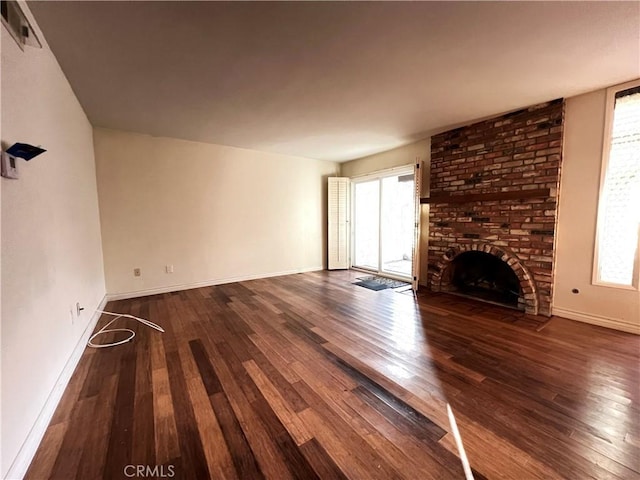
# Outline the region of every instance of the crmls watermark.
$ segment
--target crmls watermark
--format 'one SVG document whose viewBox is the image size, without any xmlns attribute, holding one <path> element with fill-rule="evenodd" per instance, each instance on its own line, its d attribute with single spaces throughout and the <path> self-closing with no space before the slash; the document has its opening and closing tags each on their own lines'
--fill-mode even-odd
<svg viewBox="0 0 640 480">
<path fill-rule="evenodd" d="M 175 469 L 174 465 L 157 465 L 153 466 L 147 465 L 126 465 L 124 468 L 124 475 L 129 478 L 173 478 L 175 475 Z"/>
</svg>

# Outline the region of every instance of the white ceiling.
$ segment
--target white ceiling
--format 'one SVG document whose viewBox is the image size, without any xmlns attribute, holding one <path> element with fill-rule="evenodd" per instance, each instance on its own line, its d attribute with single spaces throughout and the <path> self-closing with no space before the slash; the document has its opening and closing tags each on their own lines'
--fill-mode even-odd
<svg viewBox="0 0 640 480">
<path fill-rule="evenodd" d="M 183 2 L 58 2 L 29 2 L 29 6 L 92 123 L 97 126 L 327 160 L 344 161 L 397 147 L 428 136 L 428 132 L 563 96 L 569 96 L 640 77 L 640 2 Z"/>
</svg>

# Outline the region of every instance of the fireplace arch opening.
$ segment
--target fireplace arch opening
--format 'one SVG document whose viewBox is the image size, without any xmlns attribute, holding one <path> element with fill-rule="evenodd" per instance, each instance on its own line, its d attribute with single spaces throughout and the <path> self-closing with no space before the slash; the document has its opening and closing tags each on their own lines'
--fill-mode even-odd
<svg viewBox="0 0 640 480">
<path fill-rule="evenodd" d="M 495 303 L 522 310 L 529 314 L 538 315 L 538 294 L 532 275 L 515 254 L 503 248 L 483 243 L 453 246 L 445 252 L 437 263 L 433 264 L 433 273 L 429 281 L 430 289 L 435 292 L 448 292 L 475 298 L 479 300 Z M 465 274 L 465 263 L 468 268 Z M 486 273 L 477 273 L 482 270 Z"/>
<path fill-rule="evenodd" d="M 454 258 L 449 267 L 449 280 L 451 291 L 482 300 L 524 310 L 523 302 L 520 301 L 522 294 L 519 278 L 508 264 L 492 254 L 474 250 L 461 253 Z"/>
</svg>

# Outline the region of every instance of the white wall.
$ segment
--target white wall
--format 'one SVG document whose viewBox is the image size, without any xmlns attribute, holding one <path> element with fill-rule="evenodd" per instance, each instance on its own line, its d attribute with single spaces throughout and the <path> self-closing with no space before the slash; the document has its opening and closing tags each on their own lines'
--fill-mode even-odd
<svg viewBox="0 0 640 480">
<path fill-rule="evenodd" d="M 338 167 L 336 163 L 266 153 L 231 147 L 178 140 L 97 128 L 94 133 L 107 290 L 110 295 L 126 296 L 284 273 L 322 269 L 326 254 L 326 177 L 337 174 Z M 165 265 L 174 265 L 174 274 L 165 273 Z M 140 268 L 142 275 L 138 278 L 133 275 L 133 268 Z"/>
<path fill-rule="evenodd" d="M 556 246 L 556 269 L 553 308 L 554 314 L 574 319 L 634 332 L 640 334 L 640 292 L 600 286 L 591 285 L 596 226 L 598 194 L 599 190 L 605 115 L 605 90 L 600 90 L 566 100 L 564 151 L 559 199 L 559 210 Z M 580 290 L 579 294 L 571 293 L 574 288 Z"/>
<path fill-rule="evenodd" d="M 1 179 L 2 214 L 1 247 L 2 269 L 1 297 L 2 327 L 1 349 L 2 371 L 2 416 L 1 425 L 2 447 L 1 476 L 5 477 L 54 389 L 59 390 L 58 380 L 105 293 L 92 135 L 92 128 L 51 51 L 45 45 L 43 49 L 27 48 L 22 52 L 2 26 L 2 107 L 2 147 L 18 142 L 42 145 L 47 152 L 27 163 L 19 159 L 20 180 Z M 79 318 L 71 318 L 70 307 L 79 301 L 86 309 Z"/>
</svg>

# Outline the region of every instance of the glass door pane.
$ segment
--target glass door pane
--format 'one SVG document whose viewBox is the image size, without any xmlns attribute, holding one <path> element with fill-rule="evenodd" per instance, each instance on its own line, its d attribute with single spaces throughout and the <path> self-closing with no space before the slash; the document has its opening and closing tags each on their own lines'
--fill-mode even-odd
<svg viewBox="0 0 640 480">
<path fill-rule="evenodd" d="M 406 174 L 382 178 L 381 219 L 381 271 L 405 277 L 411 277 L 415 221 L 415 187 L 413 174 Z"/>
<path fill-rule="evenodd" d="M 356 183 L 354 185 L 354 254 L 353 265 L 357 267 L 365 268 L 378 271 L 379 267 L 379 234 L 380 180 L 376 180 Z"/>
</svg>

